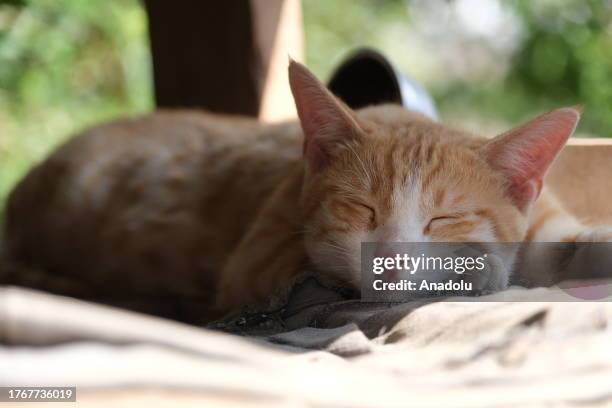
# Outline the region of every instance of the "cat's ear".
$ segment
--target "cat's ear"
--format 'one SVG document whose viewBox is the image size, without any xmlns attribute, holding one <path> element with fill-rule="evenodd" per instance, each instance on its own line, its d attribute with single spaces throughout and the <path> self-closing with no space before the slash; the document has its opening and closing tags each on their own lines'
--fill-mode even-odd
<svg viewBox="0 0 612 408">
<path fill-rule="evenodd" d="M 349 140 L 357 138 L 362 132 L 352 111 L 332 94 L 306 67 L 290 59 L 289 70 L 289 80 L 291 89 L 304 135 L 304 156 L 312 169 L 317 170 L 322 168 L 329 163 L 336 151 Z"/>
<path fill-rule="evenodd" d="M 536 199 L 541 191 L 544 177 L 547 170 L 574 131 L 580 118 L 581 109 L 573 107 L 568 107 L 555 110 L 507 132 L 487 142 L 483 148 L 489 165 L 496 170 L 502 173 L 505 179 L 507 192 L 519 209 L 524 210 Z"/>
</svg>

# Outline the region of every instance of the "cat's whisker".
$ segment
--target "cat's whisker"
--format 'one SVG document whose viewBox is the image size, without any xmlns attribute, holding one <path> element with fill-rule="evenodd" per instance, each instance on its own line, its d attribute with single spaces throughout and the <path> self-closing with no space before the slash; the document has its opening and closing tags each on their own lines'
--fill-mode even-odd
<svg viewBox="0 0 612 408">
<path fill-rule="evenodd" d="M 360 164 L 363 172 L 363 176 L 365 177 L 369 184 L 373 183 L 372 182 L 369 171 L 368 171 L 366 166 L 362 159 L 361 158 L 357 153 L 354 148 L 351 144 L 347 144 L 346 146 L 353 154 L 357 160 Z"/>
</svg>

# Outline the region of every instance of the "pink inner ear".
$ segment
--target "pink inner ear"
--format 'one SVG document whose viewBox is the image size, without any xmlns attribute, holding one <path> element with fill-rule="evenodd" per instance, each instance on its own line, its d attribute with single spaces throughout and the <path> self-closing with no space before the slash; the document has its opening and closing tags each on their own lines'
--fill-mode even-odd
<svg viewBox="0 0 612 408">
<path fill-rule="evenodd" d="M 546 172 L 576 127 L 581 113 L 576 108 L 562 108 L 543 115 L 494 139 L 485 146 L 488 162 L 495 169 L 499 171 L 505 176 L 507 183 L 507 191 L 519 208 L 524 209 L 539 195 Z"/>
</svg>

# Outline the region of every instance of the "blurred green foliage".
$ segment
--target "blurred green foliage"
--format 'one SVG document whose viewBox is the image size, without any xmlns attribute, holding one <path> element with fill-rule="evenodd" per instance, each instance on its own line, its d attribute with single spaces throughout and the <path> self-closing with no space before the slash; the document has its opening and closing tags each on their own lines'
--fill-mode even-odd
<svg viewBox="0 0 612 408">
<path fill-rule="evenodd" d="M 503 0 L 498 2 L 505 12 L 513 16 L 521 33 L 516 49 L 512 51 L 504 74 L 493 79 L 473 78 L 445 78 L 444 71 L 446 61 L 440 63 L 442 72 L 432 80 L 426 75 L 420 76 L 417 68 L 422 52 L 434 55 L 429 59 L 435 59 L 437 54 L 444 52 L 433 43 L 425 50 L 413 50 L 408 39 L 410 26 L 417 22 L 421 15 L 414 12 L 416 8 L 434 7 L 432 26 L 437 26 L 438 34 L 446 29 L 442 9 L 451 8 L 460 1 L 394 0 L 339 0 L 328 2 L 304 0 L 307 61 L 319 75 L 325 77 L 349 50 L 360 45 L 369 45 L 382 50 L 405 72 L 426 84 L 438 104 L 443 118 L 458 118 L 475 117 L 495 120 L 504 125 L 525 119 L 537 113 L 565 105 L 583 105 L 585 109 L 579 132 L 604 137 L 612 137 L 612 2 L 605 0 Z M 496 39 L 491 37 L 488 43 L 481 39 L 467 36 L 466 43 L 479 43 L 484 53 Z M 473 55 L 466 53 L 464 58 L 456 57 L 456 62 L 469 66 Z M 483 2 L 471 2 L 476 9 Z"/>
<path fill-rule="evenodd" d="M 131 114 L 150 109 L 152 105 L 150 67 L 145 13 L 137 0 L 89 1 L 85 0 L 0 0 L 0 209 L 8 191 L 32 164 L 44 157 L 50 150 L 72 133 L 85 126 L 123 114 Z"/>
<path fill-rule="evenodd" d="M 387 29 L 397 24 L 408 24 L 405 0 L 338 0 L 332 1 L 302 0 L 307 64 L 319 78 L 324 79 L 329 77 L 334 68 L 353 50 L 358 47 L 370 47 L 390 51 L 387 46 L 386 38 L 389 33 Z"/>
<path fill-rule="evenodd" d="M 612 22 L 612 2 L 607 0 L 462 0 L 302 0 L 305 25 L 307 63 L 320 78 L 328 78 L 332 70 L 351 49 L 365 45 L 377 48 L 387 55 L 405 72 L 424 84 L 433 93 L 444 119 L 463 123 L 472 119 L 494 121 L 501 127 L 549 109 L 567 104 L 582 104 L 586 109 L 579 131 L 598 136 L 612 136 Z M 55 146 L 78 129 L 117 116 L 138 113 L 152 109 L 151 69 L 145 13 L 139 0 L 0 0 L 0 204 L 13 185 L 31 165 L 42 158 Z M 458 45 L 467 49 L 452 53 L 442 47 L 458 36 L 451 30 L 452 20 L 442 20 L 461 1 L 471 2 L 472 7 L 496 1 L 519 29 L 520 34 L 504 58 L 498 58 L 495 35 L 468 35 Z M 491 75 L 481 75 L 479 54 L 492 56 Z M 454 65 L 464 66 L 467 74 L 451 75 Z M 422 17 L 429 7 L 431 21 Z"/>
<path fill-rule="evenodd" d="M 515 122 L 538 113 L 566 105 L 579 105 L 585 108 L 579 128 L 580 134 L 598 137 L 612 137 L 612 35 L 612 3 L 604 0 L 570 0 L 540 1 L 518 0 L 505 3 L 517 13 L 522 26 L 524 39 L 510 61 L 510 68 L 505 76 L 496 82 L 483 84 L 476 82 L 456 82 L 443 89 L 436 89 L 436 99 L 440 101 L 443 112 L 455 109 L 477 110 L 479 115 Z"/>
<path fill-rule="evenodd" d="M 513 67 L 504 84 L 506 88 L 519 87 L 525 99 L 533 99 L 541 105 L 552 107 L 562 104 L 583 104 L 586 109 L 581 125 L 582 130 L 601 136 L 612 137 L 612 3 L 604 0 L 580 0 L 544 1 L 537 7 L 533 7 L 535 2 L 527 0 L 517 1 L 515 7 L 525 28 L 525 39 L 513 63 Z"/>
</svg>

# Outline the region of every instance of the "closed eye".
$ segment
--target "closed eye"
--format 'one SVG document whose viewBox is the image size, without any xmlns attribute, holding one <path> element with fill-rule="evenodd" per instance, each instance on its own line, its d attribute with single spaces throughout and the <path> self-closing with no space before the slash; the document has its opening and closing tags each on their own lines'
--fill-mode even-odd
<svg viewBox="0 0 612 408">
<path fill-rule="evenodd" d="M 336 216 L 347 221 L 347 222 L 351 223 L 357 220 L 363 220 L 367 225 L 371 229 L 375 228 L 377 223 L 377 212 L 374 206 L 373 206 L 368 203 L 361 200 L 350 198 L 352 199 L 345 199 L 336 201 L 334 207 L 336 210 Z"/>
<path fill-rule="evenodd" d="M 447 225 L 457 221 L 456 220 L 460 218 L 458 215 L 445 215 L 443 216 L 439 216 L 431 218 L 426 226 L 424 230 L 425 235 L 426 234 L 430 231 L 432 227 L 437 227 Z"/>
<path fill-rule="evenodd" d="M 374 224 L 376 223 L 377 215 L 375 208 L 370 205 L 367 204 L 362 202 L 354 202 L 354 204 L 359 206 L 364 209 L 368 211 L 370 215 L 370 221 L 373 225 Z"/>
</svg>

